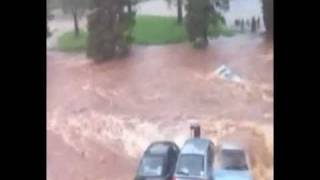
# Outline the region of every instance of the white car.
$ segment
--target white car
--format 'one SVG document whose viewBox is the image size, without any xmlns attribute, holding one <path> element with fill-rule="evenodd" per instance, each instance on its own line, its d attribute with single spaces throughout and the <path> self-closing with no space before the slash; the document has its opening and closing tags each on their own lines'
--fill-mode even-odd
<svg viewBox="0 0 320 180">
<path fill-rule="evenodd" d="M 216 155 L 217 155 L 216 166 L 214 170 L 214 174 L 215 180 L 253 180 L 252 175 L 250 171 L 250 162 L 248 156 L 246 152 L 242 147 L 235 144 L 226 143 L 222 143 L 224 144 L 221 144 L 219 149 Z"/>
</svg>

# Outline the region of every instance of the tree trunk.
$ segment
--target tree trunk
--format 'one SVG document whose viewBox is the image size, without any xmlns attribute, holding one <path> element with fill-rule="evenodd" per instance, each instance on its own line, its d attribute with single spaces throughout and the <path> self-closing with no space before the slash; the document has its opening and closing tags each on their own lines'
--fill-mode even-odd
<svg viewBox="0 0 320 180">
<path fill-rule="evenodd" d="M 267 34 L 269 35 L 273 35 L 273 0 L 264 0 L 262 1 L 263 5 L 262 7 L 263 9 L 263 18 Z"/>
<path fill-rule="evenodd" d="M 79 29 L 78 20 L 77 11 L 75 10 L 73 10 L 72 13 L 74 21 L 74 32 L 76 37 L 80 36 L 79 35 Z"/>
<path fill-rule="evenodd" d="M 101 61 L 110 59 L 116 55 L 122 55 L 122 53 L 127 53 L 128 43 L 125 38 L 126 38 L 127 33 L 129 25 L 129 18 L 131 18 L 124 13 L 125 7 L 128 7 L 128 0 L 92 0 L 92 5 L 95 9 L 87 16 L 88 20 L 88 27 L 87 52 L 87 56 L 97 61 Z M 134 9 L 132 9 L 132 13 L 134 13 Z"/>
<path fill-rule="evenodd" d="M 47 25 L 47 37 L 49 37 L 51 35 L 50 30 L 48 24 Z"/>
<path fill-rule="evenodd" d="M 182 23 L 183 16 L 182 13 L 182 0 L 178 0 L 177 5 L 177 21 L 179 24 Z"/>
<path fill-rule="evenodd" d="M 131 0 L 129 0 L 127 5 L 128 9 L 128 13 L 131 14 L 132 12 L 132 4 Z"/>
</svg>

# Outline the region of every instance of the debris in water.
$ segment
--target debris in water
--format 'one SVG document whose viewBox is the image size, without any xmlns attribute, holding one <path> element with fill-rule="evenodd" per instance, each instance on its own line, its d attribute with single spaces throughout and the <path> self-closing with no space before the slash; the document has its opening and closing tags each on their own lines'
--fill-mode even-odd
<svg viewBox="0 0 320 180">
<path fill-rule="evenodd" d="M 237 82 L 241 82 L 241 78 L 236 74 L 233 72 L 232 71 L 230 68 L 225 65 L 221 65 L 214 73 L 214 74 L 223 79 L 231 80 L 232 81 Z"/>
</svg>

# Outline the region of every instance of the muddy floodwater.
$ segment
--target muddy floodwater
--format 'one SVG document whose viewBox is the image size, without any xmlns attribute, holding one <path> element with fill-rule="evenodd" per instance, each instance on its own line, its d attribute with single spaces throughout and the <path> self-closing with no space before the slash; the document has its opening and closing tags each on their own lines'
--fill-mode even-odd
<svg viewBox="0 0 320 180">
<path fill-rule="evenodd" d="M 241 143 L 249 153 L 253 174 L 255 180 L 271 180 L 273 173 L 273 47 L 272 42 L 265 40 L 261 35 L 249 35 L 245 34 L 227 38 L 219 38 L 210 41 L 210 46 L 205 50 L 195 50 L 188 43 L 162 46 L 133 46 L 130 56 L 120 59 L 114 59 L 101 63 L 96 63 L 86 58 L 84 54 L 69 54 L 53 51 L 47 51 L 47 180 L 127 180 L 133 179 L 139 158 L 147 145 L 153 141 L 166 139 L 175 141 L 180 147 L 189 136 L 189 126 L 191 122 L 197 121 L 202 125 L 203 135 L 209 138 L 217 144 L 225 140 Z M 241 82 L 235 82 L 222 79 L 215 75 L 214 71 L 222 64 L 226 65 L 241 78 Z"/>
</svg>

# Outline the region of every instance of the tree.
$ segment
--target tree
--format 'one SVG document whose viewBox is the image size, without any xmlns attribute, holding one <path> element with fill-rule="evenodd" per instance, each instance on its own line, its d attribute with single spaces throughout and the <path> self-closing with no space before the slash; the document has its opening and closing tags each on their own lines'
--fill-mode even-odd
<svg viewBox="0 0 320 180">
<path fill-rule="evenodd" d="M 92 0 L 91 2 L 92 12 L 88 16 L 88 27 L 87 56 L 95 60 L 105 60 L 110 58 L 116 55 L 126 55 L 128 52 L 130 43 L 132 42 L 131 32 L 135 23 L 134 18 L 136 12 L 132 12 L 128 6 L 132 6 L 132 2 L 128 2 L 131 0 Z M 128 11 L 125 11 L 125 7 L 127 7 Z"/>
<path fill-rule="evenodd" d="M 225 24 L 225 19 L 222 13 L 228 11 L 229 9 L 229 0 L 213 0 L 211 1 L 210 16 L 210 24 L 214 25 L 212 26 L 216 26 L 220 23 Z"/>
<path fill-rule="evenodd" d="M 177 8 L 177 23 L 180 24 L 182 23 L 183 19 L 183 7 L 184 1 L 182 0 L 166 0 L 167 3 L 170 8 L 174 2 Z"/>
<path fill-rule="evenodd" d="M 50 30 L 48 24 L 48 10 L 47 8 L 47 12 L 46 25 L 47 37 L 51 36 L 50 35 Z"/>
<path fill-rule="evenodd" d="M 187 12 L 186 17 L 186 28 L 188 35 L 189 39 L 194 45 L 194 47 L 198 48 L 202 48 L 206 47 L 208 42 L 207 37 L 207 36 L 209 21 L 210 4 L 209 0 L 188 0 L 187 3 L 186 8 Z"/>
<path fill-rule="evenodd" d="M 262 4 L 263 16 L 264 22 L 266 29 L 267 34 L 272 36 L 273 34 L 273 0 L 262 0 Z"/>
<path fill-rule="evenodd" d="M 46 27 L 47 25 L 46 29 L 47 33 L 47 37 L 50 37 L 51 35 L 50 29 L 48 25 L 48 20 L 50 20 L 50 13 L 51 15 L 50 11 L 50 7 L 51 1 L 49 0 L 47 0 L 47 5 L 46 9 L 47 7 L 46 11 L 47 9 L 46 13 L 46 17 L 47 15 L 46 20 Z"/>
<path fill-rule="evenodd" d="M 208 42 L 207 35 L 208 37 L 208 30 L 209 24 L 214 25 L 212 26 L 218 25 L 221 21 L 221 23 L 225 23 L 224 18 L 220 12 L 229 10 L 229 0 L 187 0 L 186 8 L 187 12 L 186 17 L 186 28 L 189 39 L 193 44 L 197 48 L 203 48 L 207 46 Z"/>
<path fill-rule="evenodd" d="M 85 10 L 89 7 L 88 4 L 88 0 L 63 0 L 62 5 L 65 13 L 71 13 L 73 18 L 74 26 L 74 30 L 75 36 L 79 36 L 80 29 L 79 28 L 79 17 L 84 14 Z"/>
<path fill-rule="evenodd" d="M 178 23 L 182 23 L 183 17 L 182 7 L 183 3 L 182 5 L 182 0 L 177 0 L 177 21 Z"/>
</svg>

